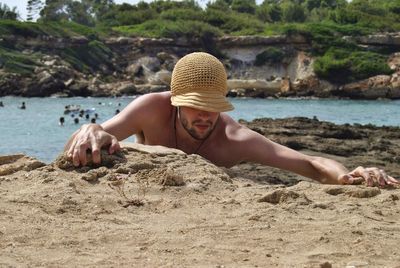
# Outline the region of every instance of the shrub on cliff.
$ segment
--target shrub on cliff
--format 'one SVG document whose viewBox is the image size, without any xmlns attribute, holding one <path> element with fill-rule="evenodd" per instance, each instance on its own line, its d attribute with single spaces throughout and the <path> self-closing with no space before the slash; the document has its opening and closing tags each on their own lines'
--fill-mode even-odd
<svg viewBox="0 0 400 268">
<path fill-rule="evenodd" d="M 332 82 L 341 83 L 346 82 L 351 82 L 362 79 L 381 74 L 391 74 L 392 72 L 386 62 L 386 56 L 377 53 L 362 51 L 348 51 L 343 49 L 331 48 L 321 57 L 317 58 L 314 64 L 314 69 L 317 75 Z"/>
<path fill-rule="evenodd" d="M 163 37 L 172 38 L 186 37 L 189 38 L 195 37 L 200 38 L 206 35 L 210 35 L 219 36 L 222 34 L 218 28 L 211 26 L 203 22 L 197 21 L 177 20 L 179 21 L 164 20 L 158 19 L 160 20 L 151 20 L 141 24 L 137 25 L 122 26 L 118 27 L 113 27 L 113 30 L 129 36 L 137 36 L 159 38 Z"/>
<path fill-rule="evenodd" d="M 85 26 L 77 23 L 71 22 L 62 21 L 58 22 L 36 22 L 38 23 L 30 22 L 25 22 L 6 20 L 0 20 L 0 35 L 8 35 L 18 37 L 18 36 L 26 38 L 35 38 L 43 36 L 50 36 L 57 37 L 68 38 L 72 36 L 80 35 L 85 36 L 90 39 L 94 39 L 98 38 L 99 33 L 98 29 Z"/>
<path fill-rule="evenodd" d="M 369 3 L 362 3 L 364 4 L 355 6 L 353 5 L 347 8 L 339 8 L 330 12 L 329 19 L 338 24 L 345 25 L 357 25 L 363 27 L 367 27 L 374 31 L 398 31 L 400 27 L 398 15 L 392 13 L 391 9 L 384 9 L 381 7 L 371 7 Z"/>
<path fill-rule="evenodd" d="M 112 26 L 119 25 L 131 25 L 143 23 L 146 21 L 157 18 L 158 16 L 159 15 L 155 11 L 151 9 L 147 9 L 147 10 L 126 11 L 122 11 L 115 14 L 115 20 L 111 22 L 108 23 L 112 25 Z"/>
<path fill-rule="evenodd" d="M 203 12 L 202 10 L 198 10 L 190 9 L 186 8 L 186 9 L 181 8 L 179 9 L 171 9 L 164 11 L 160 14 L 160 18 L 164 20 L 178 21 L 179 20 L 185 20 L 202 21 L 203 19 Z"/>
<path fill-rule="evenodd" d="M 0 68 L 7 72 L 12 73 L 16 73 L 26 75 L 32 74 L 36 66 L 39 65 L 38 60 L 35 55 L 27 55 L 11 49 L 5 48 L 0 46 Z"/>
<path fill-rule="evenodd" d="M 253 35 L 262 33 L 265 26 L 263 23 L 254 16 L 244 13 L 240 13 L 232 11 L 225 11 L 214 9 L 207 9 L 204 15 L 204 22 L 220 29 L 226 34 L 237 35 Z"/>
<path fill-rule="evenodd" d="M 282 50 L 278 48 L 272 47 L 268 47 L 268 48 L 256 56 L 256 59 L 254 64 L 257 66 L 260 66 L 265 64 L 268 63 L 272 64 L 282 62 L 284 58 L 284 54 Z"/>
<path fill-rule="evenodd" d="M 70 47 L 65 49 L 61 52 L 61 56 L 68 62 L 76 69 L 82 72 L 91 72 L 102 69 L 102 65 L 110 68 L 114 65 L 112 64 L 113 52 L 106 46 L 100 41 L 94 40 L 87 44 L 76 47 Z"/>
</svg>

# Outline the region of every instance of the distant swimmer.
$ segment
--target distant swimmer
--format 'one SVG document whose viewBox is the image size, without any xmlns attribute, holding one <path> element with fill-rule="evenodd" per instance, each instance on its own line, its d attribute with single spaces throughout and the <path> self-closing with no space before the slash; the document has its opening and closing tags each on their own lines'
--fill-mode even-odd
<svg viewBox="0 0 400 268">
<path fill-rule="evenodd" d="M 91 123 L 95 124 L 96 122 L 96 118 L 92 118 L 91 121 Z"/>
<path fill-rule="evenodd" d="M 4 105 L 2 101 L 0 101 L 0 107 L 4 107 Z"/>
<path fill-rule="evenodd" d="M 60 117 L 59 120 L 59 125 L 62 126 L 64 125 L 65 119 L 64 117 Z"/>
<path fill-rule="evenodd" d="M 26 107 L 25 102 L 22 102 L 21 106 L 18 108 L 22 109 L 26 109 Z"/>
<path fill-rule="evenodd" d="M 85 116 L 86 120 L 89 120 L 90 117 L 89 114 L 86 114 Z"/>
<path fill-rule="evenodd" d="M 96 120 L 97 118 L 98 120 L 98 114 L 96 113 L 94 115 Z"/>
<path fill-rule="evenodd" d="M 66 105 L 64 108 L 64 114 L 74 113 L 78 113 L 76 112 L 80 111 L 80 105 Z"/>
<path fill-rule="evenodd" d="M 74 121 L 75 124 L 79 124 L 79 118 L 75 118 Z"/>
<path fill-rule="evenodd" d="M 118 108 L 115 112 L 115 116 L 116 115 L 120 113 L 120 110 Z"/>
</svg>

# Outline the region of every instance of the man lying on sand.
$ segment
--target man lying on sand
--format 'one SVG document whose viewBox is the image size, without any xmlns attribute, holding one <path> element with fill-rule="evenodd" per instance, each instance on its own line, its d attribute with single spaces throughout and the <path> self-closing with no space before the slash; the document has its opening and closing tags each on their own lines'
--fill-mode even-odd
<svg viewBox="0 0 400 268">
<path fill-rule="evenodd" d="M 351 172 L 338 162 L 325 158 L 306 155 L 276 143 L 253 131 L 235 121 L 224 112 L 234 109 L 231 103 L 225 98 L 227 91 L 227 76 L 223 64 L 215 57 L 207 53 L 197 52 L 186 55 L 178 61 L 172 73 L 171 92 L 155 93 L 147 94 L 136 99 L 118 114 L 101 125 L 95 124 L 84 125 L 72 135 L 64 149 L 72 160 L 75 166 L 87 165 L 86 152 L 90 148 L 94 163 L 100 163 L 100 148 L 107 147 L 110 154 L 120 149 L 118 141 L 123 140 L 135 134 L 139 143 L 150 145 L 161 145 L 182 150 L 188 154 L 198 154 L 219 166 L 230 167 L 243 161 L 254 162 L 290 171 L 313 179 L 326 184 L 354 184 L 363 181 L 369 186 L 382 186 L 400 184 L 399 181 L 386 174 L 383 169 L 358 167 Z"/>
</svg>

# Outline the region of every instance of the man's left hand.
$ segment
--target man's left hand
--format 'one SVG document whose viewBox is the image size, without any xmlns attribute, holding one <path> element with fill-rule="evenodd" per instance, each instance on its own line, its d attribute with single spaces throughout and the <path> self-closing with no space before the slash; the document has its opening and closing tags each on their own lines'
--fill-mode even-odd
<svg viewBox="0 0 400 268">
<path fill-rule="evenodd" d="M 359 184 L 364 183 L 368 186 L 377 186 L 382 188 L 390 186 L 400 185 L 400 181 L 386 174 L 385 170 L 374 167 L 366 168 L 360 166 L 348 173 L 340 176 L 339 179 L 340 183 L 345 184 Z"/>
</svg>

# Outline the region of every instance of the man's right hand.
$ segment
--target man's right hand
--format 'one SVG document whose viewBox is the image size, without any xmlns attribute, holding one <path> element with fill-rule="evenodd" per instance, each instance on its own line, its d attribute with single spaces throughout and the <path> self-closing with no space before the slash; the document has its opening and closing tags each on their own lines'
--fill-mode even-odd
<svg viewBox="0 0 400 268">
<path fill-rule="evenodd" d="M 93 163 L 99 164 L 101 162 L 101 158 L 100 149 L 105 146 L 109 146 L 108 152 L 111 154 L 121 149 L 120 148 L 118 141 L 116 137 L 106 132 L 100 125 L 96 124 L 86 124 L 81 126 L 81 128 L 74 133 L 66 145 L 63 151 L 67 152 L 67 156 L 73 161 L 73 165 L 77 167 L 81 165 L 83 166 L 87 164 L 87 160 L 86 155 L 88 149 L 91 149 Z"/>
</svg>

